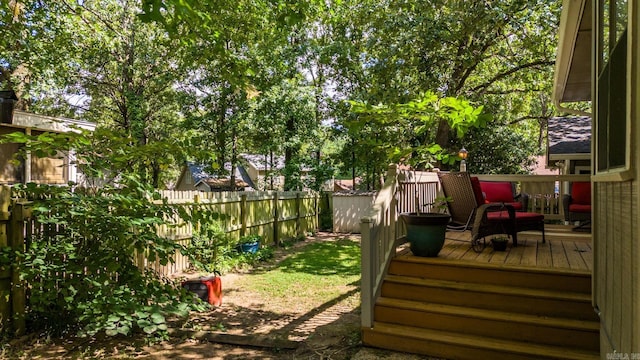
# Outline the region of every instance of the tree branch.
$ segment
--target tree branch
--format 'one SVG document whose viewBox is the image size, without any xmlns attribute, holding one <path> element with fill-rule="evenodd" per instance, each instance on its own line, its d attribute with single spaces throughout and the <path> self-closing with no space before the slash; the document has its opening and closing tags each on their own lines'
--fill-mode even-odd
<svg viewBox="0 0 640 360">
<path fill-rule="evenodd" d="M 519 65 L 506 71 L 496 75 L 492 78 L 486 82 L 471 89 L 470 88 L 470 92 L 476 92 L 480 91 L 481 95 L 485 93 L 483 89 L 487 89 L 491 85 L 497 81 L 507 77 L 519 71 L 529 68 L 540 66 L 547 66 L 555 64 L 555 61 L 543 60 L 539 60 L 533 62 Z"/>
<path fill-rule="evenodd" d="M 121 36 L 121 33 L 113 26 L 114 25 L 102 17 L 97 12 L 83 4 L 78 6 L 82 7 L 85 10 L 91 14 L 97 19 L 111 31 L 115 34 Z M 83 16 L 71 5 L 64 0 L 62 2 L 66 8 L 67 8 L 76 15 L 80 17 L 81 20 L 95 31 L 96 31 L 94 27 L 93 22 Z"/>
<path fill-rule="evenodd" d="M 550 117 L 548 116 L 538 116 L 528 115 L 530 116 L 525 116 L 518 118 L 515 119 L 510 122 L 509 121 L 509 125 L 512 125 L 520 122 L 526 120 L 546 120 Z"/>
<path fill-rule="evenodd" d="M 540 89 L 535 89 L 519 88 L 515 88 L 517 89 L 496 90 L 487 90 L 482 93 L 485 95 L 504 95 L 514 93 L 523 93 L 532 92 L 543 91 Z"/>
</svg>

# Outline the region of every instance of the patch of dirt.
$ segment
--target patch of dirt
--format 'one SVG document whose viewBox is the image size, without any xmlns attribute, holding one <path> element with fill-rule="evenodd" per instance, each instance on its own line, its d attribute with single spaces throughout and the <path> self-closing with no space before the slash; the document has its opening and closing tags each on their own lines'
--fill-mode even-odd
<svg viewBox="0 0 640 360">
<path fill-rule="evenodd" d="M 320 241 L 334 241 L 343 236 L 321 232 L 316 236 L 297 243 L 289 248 L 276 250 L 274 261 L 247 272 L 222 275 L 223 304 L 204 313 L 193 314 L 186 323 L 178 325 L 168 341 L 149 346 L 145 345 L 141 338 L 106 338 L 89 340 L 59 341 L 26 337 L 15 342 L 12 346 L 20 351 L 0 353 L 0 357 L 16 359 L 236 359 L 372 359 L 388 358 L 393 359 L 420 359 L 420 357 L 362 348 L 360 338 L 359 285 L 341 289 L 339 297 L 319 306 L 303 300 L 294 306 L 286 305 L 272 299 L 267 299 L 243 286 L 240 280 L 256 271 L 264 271 L 313 242 Z"/>
</svg>

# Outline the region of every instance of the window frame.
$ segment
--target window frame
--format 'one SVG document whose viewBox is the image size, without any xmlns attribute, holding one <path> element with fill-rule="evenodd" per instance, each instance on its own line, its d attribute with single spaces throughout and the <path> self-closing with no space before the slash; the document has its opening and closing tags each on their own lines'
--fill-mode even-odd
<svg viewBox="0 0 640 360">
<path fill-rule="evenodd" d="M 594 49 L 592 59 L 593 72 L 592 91 L 594 101 L 593 118 L 593 134 L 592 151 L 594 155 L 592 167 L 594 175 L 592 181 L 626 181 L 634 179 L 635 175 L 633 164 L 633 128 L 631 118 L 635 110 L 630 106 L 634 103 L 630 100 L 637 95 L 631 85 L 635 77 L 633 72 L 632 61 L 637 52 L 632 45 L 633 41 L 636 37 L 635 24 L 630 1 L 602 0 L 594 0 L 593 15 L 596 32 L 594 38 Z M 624 120 L 620 120 L 625 131 L 624 161 L 621 166 L 612 166 L 609 157 L 611 152 L 608 132 L 610 128 L 610 116 L 609 100 L 607 99 L 607 115 L 604 120 L 600 118 L 599 98 L 600 81 L 603 71 L 611 72 L 608 66 L 613 56 L 613 51 L 619 46 L 618 27 L 615 23 L 615 16 L 606 23 L 603 19 L 603 5 L 613 6 L 620 1 L 625 3 L 627 16 L 626 21 L 626 27 L 625 86 L 624 96 L 625 106 Z M 607 134 L 605 141 L 606 151 L 601 150 L 600 130 Z M 607 74 L 607 97 L 611 94 L 610 74 Z M 606 65 L 603 59 L 605 57 L 603 50 L 604 44 L 608 44 L 606 59 Z M 600 162 L 603 156 L 607 156 L 605 168 L 601 166 Z M 609 7 L 609 14 L 615 14 L 615 8 Z M 605 22 L 610 32 L 604 34 Z M 608 41 L 603 41 L 606 36 Z M 606 129 L 601 128 L 606 125 Z"/>
</svg>

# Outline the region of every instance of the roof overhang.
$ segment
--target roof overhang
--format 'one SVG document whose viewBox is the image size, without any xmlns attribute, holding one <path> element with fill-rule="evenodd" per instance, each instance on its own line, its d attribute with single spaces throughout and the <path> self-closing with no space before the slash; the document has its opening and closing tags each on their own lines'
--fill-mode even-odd
<svg viewBox="0 0 640 360">
<path fill-rule="evenodd" d="M 560 160 L 591 160 L 591 155 L 590 153 L 586 154 L 582 153 L 582 154 L 569 153 L 567 154 L 549 154 L 548 158 L 549 162 L 553 160 L 557 161 Z"/>
<path fill-rule="evenodd" d="M 13 113 L 13 119 L 12 124 L 2 124 L 5 126 L 20 128 L 27 128 L 36 130 L 62 133 L 69 132 L 77 132 L 81 129 L 92 131 L 94 131 L 96 127 L 95 123 L 67 118 L 59 118 L 24 112 L 15 110 Z"/>
<path fill-rule="evenodd" d="M 554 91 L 553 98 L 556 105 L 569 102 L 591 101 L 591 58 L 592 36 L 592 0 L 564 0 L 559 31 L 559 37 L 554 76 Z"/>
</svg>

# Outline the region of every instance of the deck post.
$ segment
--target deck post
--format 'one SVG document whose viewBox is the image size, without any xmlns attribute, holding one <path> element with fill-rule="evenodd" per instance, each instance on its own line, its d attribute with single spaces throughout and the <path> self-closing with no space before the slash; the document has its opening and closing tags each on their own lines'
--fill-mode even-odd
<svg viewBox="0 0 640 360">
<path fill-rule="evenodd" d="M 373 325 L 373 283 L 374 273 L 373 250 L 373 246 L 371 237 L 372 233 L 372 218 L 361 218 L 361 264 L 362 268 L 361 281 L 361 324 L 362 328 L 371 328 Z"/>
</svg>

